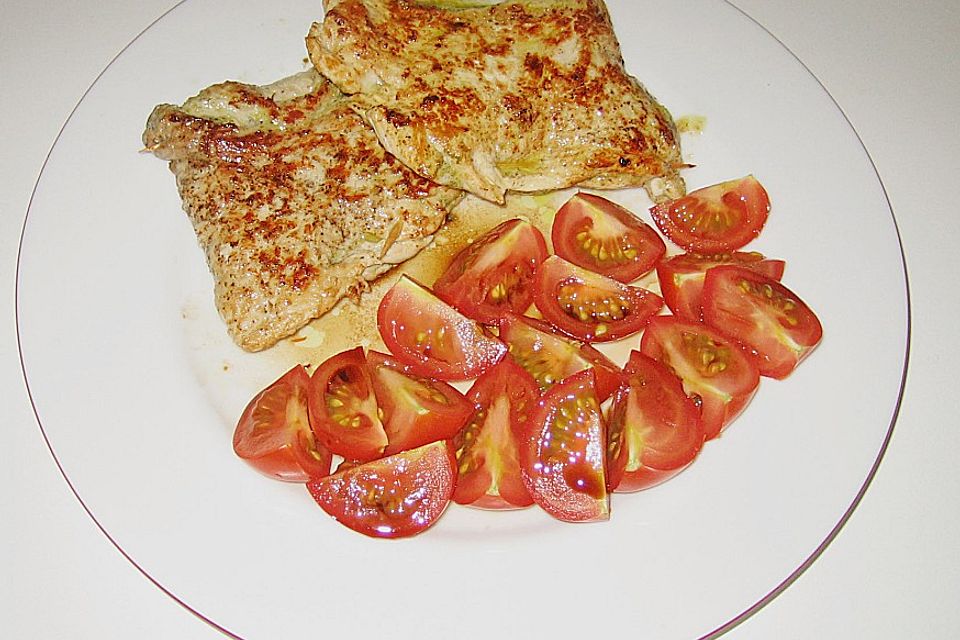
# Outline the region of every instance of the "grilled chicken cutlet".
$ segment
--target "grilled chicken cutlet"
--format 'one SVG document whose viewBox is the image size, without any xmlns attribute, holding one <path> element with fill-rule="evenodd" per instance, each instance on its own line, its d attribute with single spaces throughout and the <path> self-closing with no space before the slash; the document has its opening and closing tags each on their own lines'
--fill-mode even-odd
<svg viewBox="0 0 960 640">
<path fill-rule="evenodd" d="M 150 116 L 143 137 L 146 148 L 162 159 L 169 160 L 184 205 L 214 277 L 216 305 L 234 341 L 247 351 L 261 350 L 292 334 L 340 300 L 395 265 L 409 259 L 429 243 L 461 192 L 437 185 L 417 175 L 384 151 L 373 132 L 357 114 L 351 100 L 313 70 L 261 87 L 227 81 L 204 90 L 181 106 L 159 105 Z"/>
<path fill-rule="evenodd" d="M 501 203 L 507 190 L 531 192 L 578 186 L 598 188 L 645 186 L 655 201 L 682 195 L 686 189 L 677 171 L 683 166 L 677 133 L 669 112 L 625 71 L 618 42 L 603 0 L 505 0 L 499 3 L 453 0 L 324 0 L 325 17 L 311 28 L 306 42 L 313 65 L 347 93 L 362 95 L 366 103 L 364 114 L 387 150 L 423 176 Z"/>
</svg>

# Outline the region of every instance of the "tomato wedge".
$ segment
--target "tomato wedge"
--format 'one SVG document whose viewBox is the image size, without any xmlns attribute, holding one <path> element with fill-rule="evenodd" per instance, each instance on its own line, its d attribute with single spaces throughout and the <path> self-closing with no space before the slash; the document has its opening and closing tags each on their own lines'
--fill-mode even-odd
<svg viewBox="0 0 960 640">
<path fill-rule="evenodd" d="M 733 252 L 733 253 L 708 256 L 686 253 L 676 255 L 657 264 L 656 268 L 663 299 L 674 315 L 689 320 L 702 320 L 701 300 L 704 278 L 708 269 L 725 264 L 734 264 L 766 275 L 779 281 L 785 269 L 785 262 L 781 260 L 769 259 L 756 252 Z"/>
<path fill-rule="evenodd" d="M 442 381 L 414 374 L 396 360 L 387 355 L 371 350 L 366 358 L 371 372 L 373 389 L 383 416 L 384 428 L 389 443 L 382 453 L 387 455 L 414 448 L 434 441 L 452 438 L 463 426 L 473 412 L 474 405 L 452 386 Z"/>
<path fill-rule="evenodd" d="M 351 466 L 330 476 L 308 483 L 307 488 L 314 499 L 324 511 L 349 528 L 370 537 L 393 538 L 406 537 L 421 533 L 436 522 L 448 505 L 456 483 L 455 461 L 447 443 L 440 441 L 422 447 L 355 466 Z"/>
<path fill-rule="evenodd" d="M 505 509 L 529 506 L 533 501 L 521 479 L 518 446 L 518 436 L 526 422 L 528 414 L 539 399 L 539 390 L 534 379 L 508 356 L 478 378 L 466 396 L 476 407 L 475 413 L 452 441 L 458 464 L 459 479 L 452 499 L 457 503 L 492 509 Z"/>
<path fill-rule="evenodd" d="M 672 242 L 688 251 L 704 254 L 727 253 L 741 248 L 757 236 L 765 225 L 770 209 L 770 201 L 765 189 L 751 174 L 741 179 L 724 182 L 694 191 L 678 199 L 656 205 L 650 211 L 656 225 Z"/>
<path fill-rule="evenodd" d="M 530 317 L 508 314 L 499 322 L 499 336 L 507 345 L 509 353 L 515 361 L 533 377 L 542 392 L 554 384 L 575 373 L 593 367 L 596 377 L 597 394 L 601 402 L 607 399 L 621 383 L 620 368 L 592 346 L 559 334 L 547 323 Z"/>
<path fill-rule="evenodd" d="M 536 269 L 547 257 L 546 243 L 540 231 L 526 220 L 513 219 L 502 223 L 462 250 L 454 257 L 444 273 L 434 282 L 433 291 L 437 296 L 467 316 L 483 323 L 495 323 L 506 310 L 522 314 L 533 302 L 532 276 Z"/>
<path fill-rule="evenodd" d="M 661 363 L 634 350 L 625 368 L 625 383 L 616 393 L 607 418 L 608 432 L 608 489 L 623 492 L 637 491 L 660 484 L 683 470 L 695 459 L 702 447 L 705 437 L 698 407 L 684 392 L 681 381 Z"/>
<path fill-rule="evenodd" d="M 822 326 L 815 314 L 797 295 L 779 282 L 762 274 L 735 266 L 722 266 L 710 270 L 705 278 L 703 312 L 707 323 L 752 349 L 759 356 L 758 365 L 761 375 L 781 379 L 789 375 L 822 339 Z"/>
<path fill-rule="evenodd" d="M 536 272 L 535 302 L 538 310 L 547 321 L 562 332 L 578 339 L 591 342 L 601 342 L 619 339 L 642 330 L 648 320 L 662 308 L 663 302 L 659 296 L 642 288 L 628 285 L 577 266 L 555 255 L 547 259 Z"/>
<path fill-rule="evenodd" d="M 233 444 L 235 453 L 264 475 L 284 481 L 301 483 L 327 475 L 330 471 L 332 456 L 322 445 L 316 442 L 309 420 L 307 399 L 309 392 L 310 377 L 299 363 L 252 399 L 243 412 L 234 433 Z"/>
<path fill-rule="evenodd" d="M 656 231 L 625 208 L 605 198 L 593 194 L 577 193 L 558 210 L 552 228 L 552 242 L 556 254 L 574 264 L 625 283 L 632 282 L 650 271 L 663 256 L 666 250 L 665 244 Z"/>
<path fill-rule="evenodd" d="M 606 488 L 605 467 L 605 426 L 595 388 L 594 372 L 586 369 L 562 381 L 548 390 L 532 412 L 521 448 L 522 477 L 534 501 L 551 515 L 563 521 L 576 522 L 607 520 L 609 516 L 609 495 Z"/>
<path fill-rule="evenodd" d="M 671 316 L 658 316 L 649 323 L 641 339 L 640 349 L 642 353 L 663 363 L 682 379 L 685 392 L 689 395 L 699 397 L 701 405 L 701 418 L 707 440 L 717 437 L 726 426 L 741 413 L 755 393 L 759 383 L 759 375 L 754 359 L 747 354 L 742 345 L 703 323 L 687 321 Z"/>
<path fill-rule="evenodd" d="M 317 438 L 331 452 L 353 461 L 366 461 L 380 457 L 388 443 L 387 436 L 379 416 L 377 401 L 362 347 L 358 347 L 330 357 L 319 366 L 312 375 L 308 403 L 310 420 Z"/>
<path fill-rule="evenodd" d="M 393 355 L 417 374 L 449 381 L 461 381 L 475 378 L 498 362 L 506 352 L 506 346 L 490 334 L 475 321 L 468 318 L 438 298 L 428 289 L 406 276 L 401 276 L 397 283 L 385 294 L 378 309 L 378 329 L 386 345 Z"/>
</svg>

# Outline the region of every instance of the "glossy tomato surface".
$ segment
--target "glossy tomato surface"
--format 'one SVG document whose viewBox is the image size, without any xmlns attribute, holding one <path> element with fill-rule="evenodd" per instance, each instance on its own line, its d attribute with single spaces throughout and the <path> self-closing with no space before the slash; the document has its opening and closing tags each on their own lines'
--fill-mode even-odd
<svg viewBox="0 0 960 640">
<path fill-rule="evenodd" d="M 782 277 L 785 267 L 785 261 L 765 258 L 762 254 L 754 252 L 732 252 L 734 253 L 709 256 L 686 253 L 673 256 L 658 263 L 656 268 L 663 299 L 674 315 L 689 320 L 702 320 L 702 293 L 704 280 L 707 270 L 720 265 L 733 264 L 764 274 L 778 281 Z"/>
<path fill-rule="evenodd" d="M 685 393 L 680 379 L 661 363 L 634 350 L 625 368 L 624 384 L 616 393 L 607 417 L 608 433 L 608 488 L 623 492 L 637 491 L 659 484 L 675 475 L 688 466 L 696 457 L 704 444 L 705 435 L 698 406 Z"/>
<path fill-rule="evenodd" d="M 302 366 L 298 364 L 252 399 L 243 412 L 234 433 L 233 444 L 235 453 L 260 472 L 272 478 L 292 482 L 304 482 L 327 475 L 330 471 L 332 456 L 315 438 L 309 422 L 308 409 L 308 398 L 310 378 Z"/>
<path fill-rule="evenodd" d="M 349 466 L 333 475 L 308 483 L 307 488 L 314 499 L 324 511 L 349 528 L 371 537 L 394 538 L 411 536 L 420 533 L 433 525 L 446 509 L 455 487 L 456 479 L 455 461 L 447 443 L 442 441 L 355 466 Z"/>
<path fill-rule="evenodd" d="M 609 518 L 609 495 L 606 488 L 605 465 L 605 425 L 596 393 L 593 370 L 585 370 L 562 381 L 548 390 L 542 397 L 528 422 L 524 441 L 521 446 L 521 464 L 524 482 L 535 502 L 551 515 L 563 521 L 576 522 L 605 520 Z"/>
<path fill-rule="evenodd" d="M 436 441 L 452 438 L 461 428 L 473 412 L 473 404 L 452 386 L 442 381 L 418 375 L 392 357 L 375 351 L 369 351 L 367 358 L 372 378 L 373 389 L 380 409 L 388 443 L 383 453 L 388 455 Z"/>
<path fill-rule="evenodd" d="M 741 248 L 758 236 L 765 224 L 770 210 L 770 200 L 764 187 L 750 174 L 742 179 L 728 181 L 693 191 L 679 199 L 655 205 L 650 211 L 655 223 L 662 233 L 674 243 L 688 251 L 705 254 L 727 253 Z"/>
<path fill-rule="evenodd" d="M 687 321 L 671 316 L 658 316 L 651 321 L 641 339 L 641 352 L 665 365 L 681 379 L 686 394 L 700 399 L 701 415 L 706 440 L 717 437 L 726 426 L 741 413 L 755 393 L 759 383 L 759 373 L 754 360 L 739 343 L 704 323 Z"/>
<path fill-rule="evenodd" d="M 625 208 L 603 197 L 580 192 L 576 194 L 558 210 L 552 228 L 552 242 L 556 254 L 574 264 L 625 283 L 632 282 L 651 270 L 664 254 L 666 249 L 665 244 L 656 231 Z"/>
<path fill-rule="evenodd" d="M 570 375 L 592 367 L 596 376 L 597 394 L 601 401 L 605 401 L 620 384 L 620 368 L 605 356 L 590 345 L 560 334 L 548 323 L 532 318 L 508 314 L 499 322 L 499 336 L 507 345 L 510 356 L 532 376 L 542 392 Z"/>
<path fill-rule="evenodd" d="M 394 356 L 417 374 L 449 381 L 461 381 L 474 378 L 498 362 L 506 352 L 506 347 L 474 320 L 468 318 L 433 294 L 430 290 L 406 276 L 401 276 L 397 283 L 385 294 L 378 309 L 378 329 L 387 347 Z"/>
<path fill-rule="evenodd" d="M 822 339 L 822 326 L 816 315 L 799 296 L 776 280 L 750 270 L 734 266 L 725 266 L 709 270 L 705 280 L 703 298 L 704 321 L 750 348 L 758 355 L 758 366 L 761 375 L 781 379 L 789 375 Z"/>
<path fill-rule="evenodd" d="M 494 323 L 507 311 L 523 314 L 533 301 L 533 272 L 547 258 L 547 247 L 541 231 L 525 220 L 514 219 L 502 223 L 460 251 L 434 284 L 433 289 L 436 295 L 469 317 L 484 323 Z"/>
<path fill-rule="evenodd" d="M 331 452 L 351 460 L 365 461 L 380 457 L 387 445 L 387 436 L 380 419 L 377 401 L 363 349 L 358 347 L 330 357 L 318 366 L 311 378 L 308 407 L 310 418 L 317 439 Z"/>
<path fill-rule="evenodd" d="M 577 266 L 557 256 L 551 256 L 538 268 L 535 296 L 535 304 L 545 320 L 562 332 L 580 340 L 591 342 L 603 342 L 619 339 L 641 331 L 648 320 L 662 308 L 663 302 L 659 296 L 642 288 L 628 285 Z"/>
<path fill-rule="evenodd" d="M 534 503 L 521 478 L 518 443 L 529 414 L 539 399 L 539 389 L 532 377 L 508 356 L 478 378 L 467 394 L 467 398 L 477 409 L 452 441 L 457 460 L 459 477 L 453 500 L 457 503 L 492 509 L 503 509 L 529 506 Z"/>
</svg>

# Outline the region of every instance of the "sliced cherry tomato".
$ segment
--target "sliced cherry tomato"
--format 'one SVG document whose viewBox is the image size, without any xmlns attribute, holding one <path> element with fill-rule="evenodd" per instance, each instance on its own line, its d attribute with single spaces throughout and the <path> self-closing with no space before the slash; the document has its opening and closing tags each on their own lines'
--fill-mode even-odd
<svg viewBox="0 0 960 640">
<path fill-rule="evenodd" d="M 698 407 L 684 392 L 681 381 L 661 363 L 634 350 L 625 368 L 625 383 L 616 393 L 607 418 L 608 432 L 608 489 L 623 492 L 637 491 L 659 484 L 672 477 L 688 466 L 696 457 L 703 445 L 705 436 Z"/>
<path fill-rule="evenodd" d="M 649 323 L 641 339 L 641 352 L 663 363 L 682 379 L 684 389 L 688 395 L 699 397 L 701 405 L 701 414 L 706 440 L 714 438 L 736 417 L 741 413 L 756 391 L 759 381 L 759 374 L 754 360 L 739 343 L 703 323 L 687 321 L 671 316 L 658 316 Z"/>
<path fill-rule="evenodd" d="M 476 405 L 476 411 L 452 441 L 458 463 L 459 477 L 453 499 L 457 503 L 492 509 L 516 508 L 532 505 L 533 501 L 521 479 L 518 446 L 518 436 L 526 423 L 529 411 L 534 408 L 539 398 L 539 389 L 532 377 L 508 356 L 478 378 L 466 397 Z"/>
<path fill-rule="evenodd" d="M 450 381 L 460 381 L 475 378 L 498 362 L 506 352 L 506 347 L 476 322 L 468 318 L 438 298 L 429 290 L 406 276 L 402 276 L 384 296 L 378 310 L 378 329 L 386 345 L 393 355 L 417 374 Z"/>
<path fill-rule="evenodd" d="M 577 193 L 558 210 L 552 228 L 552 242 L 557 255 L 577 265 L 625 283 L 631 282 L 653 269 L 654 265 L 662 258 L 666 250 L 665 244 L 656 231 L 625 208 L 600 196 L 584 193 Z"/>
<path fill-rule="evenodd" d="M 455 461 L 447 443 L 440 441 L 360 465 L 349 467 L 330 476 L 307 483 L 309 492 L 322 509 L 344 525 L 367 536 L 393 538 L 412 536 L 425 530 L 437 521 L 449 503 L 456 481 Z"/>
<path fill-rule="evenodd" d="M 385 455 L 417 447 L 430 442 L 452 438 L 463 426 L 473 412 L 475 406 L 452 386 L 439 380 L 416 375 L 396 360 L 382 353 L 370 351 L 366 359 L 371 371 L 373 389 L 383 415 L 384 427 L 389 444 L 384 450 Z"/>
<path fill-rule="evenodd" d="M 777 281 L 762 274 L 736 266 L 721 266 L 708 271 L 704 286 L 703 318 L 707 323 L 752 349 L 758 356 L 758 366 L 761 375 L 781 379 L 789 375 L 822 339 L 822 326 L 815 314 L 797 295 Z"/>
<path fill-rule="evenodd" d="M 696 190 L 678 199 L 656 205 L 650 211 L 656 225 L 672 242 L 688 251 L 704 254 L 727 253 L 741 248 L 758 235 L 765 224 L 770 210 L 770 201 L 765 189 L 751 174 L 741 179 L 729 181 Z"/>
<path fill-rule="evenodd" d="M 575 373 L 593 367 L 596 376 L 597 394 L 601 402 L 607 399 L 621 383 L 620 368 L 592 346 L 559 334 L 548 323 L 524 316 L 508 314 L 499 323 L 499 338 L 506 343 L 510 354 L 535 380 L 542 392 L 554 384 Z"/>
<path fill-rule="evenodd" d="M 467 316 L 483 323 L 494 323 L 506 310 L 522 314 L 533 302 L 532 276 L 536 269 L 547 257 L 547 247 L 541 231 L 525 220 L 514 219 L 502 223 L 462 250 L 454 257 L 446 270 L 434 284 L 434 294 Z"/>
<path fill-rule="evenodd" d="M 588 369 L 569 377 L 551 388 L 542 396 L 527 425 L 526 436 L 521 446 L 521 465 L 524 481 L 535 502 L 553 516 L 561 520 L 573 522 L 605 520 L 609 518 L 609 495 L 606 488 L 605 467 L 605 427 L 596 391 L 593 371 Z"/>
<path fill-rule="evenodd" d="M 309 420 L 307 399 L 310 379 L 302 365 L 296 365 L 280 378 L 255 396 L 247 406 L 238 422 L 233 439 L 233 447 L 237 455 L 263 474 L 279 480 L 304 483 L 310 479 L 326 476 L 330 472 L 332 456 L 322 445 L 316 442 Z"/>
<path fill-rule="evenodd" d="M 688 253 L 679 254 L 661 262 L 656 266 L 662 296 L 667 306 L 676 316 L 689 320 L 702 320 L 701 298 L 705 274 L 708 269 L 725 264 L 735 264 L 764 274 L 778 281 L 782 277 L 785 267 L 785 261 L 765 258 L 762 254 L 754 252 L 732 252 L 734 253 L 709 256 Z"/>
<path fill-rule="evenodd" d="M 593 342 L 601 342 L 619 339 L 642 330 L 648 320 L 662 308 L 663 302 L 659 296 L 640 287 L 630 286 L 575 265 L 557 256 L 551 256 L 538 268 L 535 295 L 536 306 L 545 319 L 562 332 L 578 339 Z"/>
<path fill-rule="evenodd" d="M 333 453 L 354 461 L 366 461 L 380 457 L 388 443 L 387 435 L 379 417 L 377 401 L 362 347 L 358 347 L 330 357 L 317 368 L 311 378 L 309 398 L 309 412 L 311 424 L 318 440 Z"/>
</svg>

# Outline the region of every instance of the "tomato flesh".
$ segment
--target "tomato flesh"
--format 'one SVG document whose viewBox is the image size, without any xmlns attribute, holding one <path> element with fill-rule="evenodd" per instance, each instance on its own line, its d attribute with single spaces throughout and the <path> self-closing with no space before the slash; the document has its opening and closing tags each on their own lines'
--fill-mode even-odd
<svg viewBox="0 0 960 640">
<path fill-rule="evenodd" d="M 365 461 L 380 457 L 388 443 L 387 436 L 379 416 L 379 409 L 362 347 L 358 347 L 330 357 L 317 368 L 311 378 L 308 407 L 311 423 L 318 440 L 333 453 L 354 461 Z"/>
<path fill-rule="evenodd" d="M 534 503 L 521 479 L 519 457 L 518 436 L 526 422 L 528 414 L 539 398 L 539 389 L 531 376 L 508 357 L 479 377 L 466 396 L 477 407 L 474 413 L 452 441 L 458 465 L 458 482 L 453 498 L 454 502 L 490 509 L 505 509 L 529 506 Z"/>
<path fill-rule="evenodd" d="M 498 362 L 506 352 L 506 346 L 490 334 L 475 321 L 465 316 L 438 298 L 429 290 L 406 276 L 401 276 L 397 283 L 385 294 L 378 309 L 378 327 L 380 334 L 391 353 L 415 373 L 448 381 L 461 381 L 475 378 Z"/>
<path fill-rule="evenodd" d="M 702 320 L 702 294 L 704 279 L 708 270 L 714 267 L 727 264 L 734 264 L 766 275 L 779 281 L 785 269 L 785 261 L 765 258 L 762 254 L 754 252 L 734 252 L 729 254 L 721 254 L 713 256 L 703 256 L 688 253 L 676 255 L 659 263 L 656 268 L 662 296 L 667 306 L 674 315 L 689 320 Z"/>
<path fill-rule="evenodd" d="M 609 495 L 606 488 L 605 467 L 605 427 L 595 389 L 593 370 L 585 370 L 570 377 L 550 388 L 542 397 L 532 414 L 527 426 L 526 436 L 521 446 L 521 464 L 524 483 L 536 503 L 551 515 L 563 521 L 576 522 L 605 520 L 609 518 Z"/>
<path fill-rule="evenodd" d="M 619 339 L 640 331 L 650 318 L 662 308 L 662 299 L 655 294 L 639 287 L 630 286 L 579 267 L 557 256 L 551 256 L 538 268 L 535 301 L 537 308 L 548 322 L 562 332 L 578 339 L 590 342 L 601 342 Z"/>
<path fill-rule="evenodd" d="M 383 453 L 387 455 L 414 448 L 433 441 L 450 439 L 459 431 L 473 411 L 473 405 L 456 389 L 443 381 L 418 375 L 390 356 L 371 350 L 368 355 L 374 392 L 383 415 L 384 427 L 388 441 Z"/>
<path fill-rule="evenodd" d="M 688 251 L 704 254 L 714 254 L 730 252 L 741 248 L 757 236 L 765 225 L 770 209 L 770 201 L 765 189 L 751 174 L 741 179 L 728 181 L 693 191 L 678 199 L 656 205 L 650 210 L 653 220 L 662 233 L 674 243 Z"/>
<path fill-rule="evenodd" d="M 559 209 L 554 220 L 551 237 L 556 254 L 574 264 L 625 283 L 632 282 L 651 270 L 666 251 L 665 244 L 654 229 L 637 218 L 628 210 L 607 199 L 593 194 L 577 193 Z"/>
<path fill-rule="evenodd" d="M 533 377 L 542 392 L 570 375 L 592 367 L 596 376 L 597 395 L 601 401 L 606 400 L 620 384 L 620 368 L 593 347 L 559 334 L 548 324 L 533 318 L 508 314 L 499 322 L 499 336 L 507 345 L 510 356 Z"/>
<path fill-rule="evenodd" d="M 815 314 L 797 295 L 779 282 L 762 274 L 734 266 L 723 266 L 708 271 L 704 286 L 704 321 L 749 347 L 758 357 L 758 367 L 761 375 L 781 379 L 787 377 L 796 367 L 819 343 L 822 337 L 822 326 Z"/>
<path fill-rule="evenodd" d="M 370 537 L 393 538 L 406 537 L 421 533 L 436 522 L 448 505 L 456 483 L 455 461 L 447 444 L 441 441 L 356 466 L 351 466 L 330 476 L 309 482 L 307 488 L 314 499 L 324 511 L 349 528 Z"/>
<path fill-rule="evenodd" d="M 640 352 L 661 362 L 681 378 L 686 395 L 697 396 L 701 404 L 701 418 L 707 440 L 717 437 L 726 426 L 741 413 L 755 393 L 759 383 L 759 373 L 754 361 L 739 343 L 701 322 L 692 322 L 669 316 L 659 316 L 651 321 L 641 339 Z"/>
<path fill-rule="evenodd" d="M 623 492 L 637 491 L 660 484 L 683 470 L 695 459 L 702 447 L 705 437 L 698 407 L 684 392 L 681 381 L 661 363 L 634 350 L 625 368 L 625 383 L 616 393 L 607 418 L 608 432 L 608 489 Z"/>
<path fill-rule="evenodd" d="M 279 480 L 301 483 L 330 474 L 332 454 L 316 441 L 310 425 L 308 412 L 309 376 L 301 365 L 296 365 L 280 378 L 255 396 L 245 408 L 234 432 L 233 445 L 235 453 L 262 474 Z"/>
<path fill-rule="evenodd" d="M 547 256 L 546 243 L 540 231 L 526 220 L 512 219 L 499 225 L 460 251 L 433 285 L 434 293 L 465 315 L 483 323 L 494 323 L 506 312 L 523 313 L 533 302 L 532 275 Z"/>
</svg>

